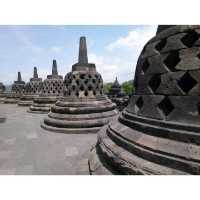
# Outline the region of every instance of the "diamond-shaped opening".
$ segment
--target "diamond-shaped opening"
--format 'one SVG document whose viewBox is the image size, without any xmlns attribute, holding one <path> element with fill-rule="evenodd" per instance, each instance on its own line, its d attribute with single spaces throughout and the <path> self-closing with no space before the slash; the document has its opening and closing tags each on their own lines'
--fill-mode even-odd
<svg viewBox="0 0 200 200">
<path fill-rule="evenodd" d="M 153 76 L 152 77 L 149 82 L 149 85 L 153 92 L 155 93 L 159 86 L 161 82 L 161 79 L 160 74 L 156 74 Z"/>
<path fill-rule="evenodd" d="M 143 63 L 141 68 L 144 74 L 146 72 L 149 67 L 150 64 L 149 63 L 147 58 Z"/>
<path fill-rule="evenodd" d="M 80 90 L 83 91 L 84 90 L 84 86 L 82 85 L 81 84 Z"/>
<path fill-rule="evenodd" d="M 88 92 L 86 90 L 84 93 L 85 96 L 88 96 Z"/>
<path fill-rule="evenodd" d="M 159 108 L 165 116 L 167 116 L 174 110 L 174 106 L 173 105 L 168 97 L 165 97 L 158 105 Z"/>
<path fill-rule="evenodd" d="M 197 56 L 200 60 L 200 53 L 198 53 Z"/>
<path fill-rule="evenodd" d="M 192 30 L 188 32 L 181 40 L 183 44 L 189 48 L 193 46 L 196 41 L 198 40 L 199 36 L 194 30 Z"/>
<path fill-rule="evenodd" d="M 200 114 L 200 101 L 197 105 L 198 113 L 199 116 Z"/>
<path fill-rule="evenodd" d="M 176 71 L 175 67 L 180 61 L 179 53 L 177 51 L 174 51 L 170 52 L 168 56 L 165 58 L 164 63 L 169 69 L 169 70 L 173 72 L 174 71 Z"/>
<path fill-rule="evenodd" d="M 80 78 L 83 79 L 85 78 L 85 74 L 80 74 Z"/>
<path fill-rule="evenodd" d="M 178 86 L 186 93 L 188 93 L 197 83 L 197 82 L 187 71 L 181 78 L 178 82 Z"/>
<path fill-rule="evenodd" d="M 139 97 L 137 101 L 136 102 L 136 106 L 140 109 L 143 107 L 144 103 L 142 97 Z"/>
<path fill-rule="evenodd" d="M 76 96 L 78 97 L 79 96 L 79 92 L 76 92 Z"/>
<path fill-rule="evenodd" d="M 165 39 L 161 40 L 155 47 L 155 48 L 157 51 L 161 51 L 165 46 L 167 42 L 167 40 Z"/>
</svg>

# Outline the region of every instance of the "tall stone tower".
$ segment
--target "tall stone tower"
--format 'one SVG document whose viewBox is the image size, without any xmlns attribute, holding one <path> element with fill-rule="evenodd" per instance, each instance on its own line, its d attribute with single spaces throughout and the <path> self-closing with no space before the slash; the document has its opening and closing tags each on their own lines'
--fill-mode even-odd
<svg viewBox="0 0 200 200">
<path fill-rule="evenodd" d="M 63 77 L 60 75 L 58 75 L 57 66 L 56 60 L 53 60 L 52 70 L 52 74 L 51 75 L 47 75 L 47 78 L 43 81 L 41 90 L 39 96 L 34 98 L 33 104 L 30 107 L 28 111 L 28 112 L 35 113 L 47 113 L 49 112 L 51 107 L 63 94 Z"/>
<path fill-rule="evenodd" d="M 27 83 L 26 84 L 24 88 L 24 93 L 20 99 L 20 101 L 18 103 L 19 106 L 28 106 L 32 105 L 33 101 L 33 99 L 39 95 L 42 88 L 42 78 L 38 78 L 37 67 L 34 67 L 33 74 L 33 78 L 30 78 L 30 81 Z"/>
<path fill-rule="evenodd" d="M 200 76 L 200 26 L 178 26 L 160 27 L 159 25 L 157 35 L 150 40 L 145 46 L 138 60 L 136 69 L 135 80 L 135 86 L 136 90 L 130 101 L 128 107 L 124 109 L 120 117 L 101 130 L 98 135 L 98 142 L 90 158 L 89 162 L 90 172 L 93 174 L 108 173 L 121 174 L 200 174 Z"/>
<path fill-rule="evenodd" d="M 13 104 L 18 103 L 19 100 L 23 94 L 24 90 L 25 83 L 22 79 L 21 74 L 21 72 L 18 72 L 17 81 L 14 81 L 14 82 L 11 89 L 11 93 L 7 94 L 7 96 L 4 102 L 5 103 L 11 103 L 9 104 L 15 103 Z"/>
<path fill-rule="evenodd" d="M 102 126 L 108 123 L 110 119 L 114 117 L 118 113 L 115 109 L 116 105 L 111 102 L 103 93 L 103 81 L 101 76 L 96 70 L 96 65 L 88 62 L 86 40 L 85 36 L 80 38 L 78 63 L 74 64 L 72 67 L 72 72 L 70 72 L 65 76 L 64 85 L 64 96 L 52 106 L 51 111 L 48 115 L 44 120 L 42 127 L 48 130 L 57 132 L 70 133 L 94 133 L 98 131 Z"/>
</svg>

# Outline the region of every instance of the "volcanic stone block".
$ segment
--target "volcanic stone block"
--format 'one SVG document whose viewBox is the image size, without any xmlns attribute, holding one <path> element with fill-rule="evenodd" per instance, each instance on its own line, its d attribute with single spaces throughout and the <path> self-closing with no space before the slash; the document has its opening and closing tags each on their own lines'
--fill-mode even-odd
<svg viewBox="0 0 200 200">
<path fill-rule="evenodd" d="M 88 63 L 87 52 L 86 40 L 85 36 L 80 38 L 79 55 L 78 63 L 77 63 L 72 66 L 72 72 L 70 72 L 65 76 L 64 85 L 64 96 L 51 107 L 51 110 L 47 117 L 44 120 L 41 126 L 45 129 L 56 132 L 69 133 L 95 133 L 103 126 L 109 122 L 112 118 L 118 114 L 117 109 L 115 111 L 116 105 L 111 102 L 108 97 L 103 94 L 103 81 L 101 76 L 96 70 L 95 64 Z"/>
<path fill-rule="evenodd" d="M 63 77 L 60 75 L 58 75 L 57 66 L 56 60 L 53 60 L 52 70 L 52 74 L 51 75 L 47 75 L 47 79 L 45 79 L 42 83 L 42 84 L 39 96 L 34 97 L 34 98 L 33 102 L 28 111 L 28 112 L 35 113 L 47 113 L 49 112 L 52 105 L 56 103 L 56 102 L 63 94 Z"/>
<path fill-rule="evenodd" d="M 200 118 L 200 106 L 199 73 L 200 73 L 198 56 L 200 48 L 199 45 L 200 31 L 200 26 L 179 26 L 159 27 L 156 36 L 149 41 L 142 52 L 137 65 L 135 77 L 136 89 L 134 95 L 131 97 L 129 105 L 122 111 L 121 115 L 99 131 L 97 144 L 95 149 L 92 149 L 91 156 L 89 159 L 89 169 L 91 174 L 101 174 L 102 171 L 107 174 L 141 174 L 145 175 L 150 174 L 200 174 L 200 126 L 199 122 Z M 157 66 L 151 68 L 151 75 L 147 70 L 144 74 L 137 68 L 141 69 L 141 59 L 153 59 L 151 58 L 160 59 Z M 168 70 L 163 73 L 158 73 L 158 67 L 161 67 L 160 63 L 164 64 Z M 154 48 L 148 49 L 152 44 L 163 40 L 163 42 Z M 152 88 L 151 95 L 146 88 Z M 184 46 L 180 45 L 180 40 Z M 156 55 L 155 48 L 158 50 Z M 161 49 L 166 47 L 165 51 Z M 144 77 L 147 77 L 147 82 Z M 169 50 L 166 54 L 167 48 Z"/>
<path fill-rule="evenodd" d="M 37 68 L 35 66 L 34 68 L 33 75 L 33 79 L 32 77 L 28 83 L 27 82 L 24 88 L 24 93 L 22 97 L 21 97 L 19 102 L 18 103 L 19 106 L 31 106 L 33 102 L 34 98 L 39 96 L 42 86 L 42 78 L 38 78 Z"/>
</svg>

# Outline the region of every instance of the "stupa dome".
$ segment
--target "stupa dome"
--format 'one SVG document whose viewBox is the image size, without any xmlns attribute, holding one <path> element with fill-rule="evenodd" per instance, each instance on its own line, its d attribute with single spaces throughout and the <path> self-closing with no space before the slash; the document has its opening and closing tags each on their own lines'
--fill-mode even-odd
<svg viewBox="0 0 200 200">
<path fill-rule="evenodd" d="M 102 173 L 135 174 L 200 174 L 200 86 L 200 26 L 184 25 L 186 26 L 171 26 L 165 27 L 159 26 L 156 36 L 151 39 L 144 47 L 138 60 L 136 70 L 134 83 L 135 87 L 135 92 L 132 96 L 128 107 L 124 109 L 119 118 L 100 131 L 97 145 L 90 159 L 90 171 L 95 174 Z"/>
</svg>

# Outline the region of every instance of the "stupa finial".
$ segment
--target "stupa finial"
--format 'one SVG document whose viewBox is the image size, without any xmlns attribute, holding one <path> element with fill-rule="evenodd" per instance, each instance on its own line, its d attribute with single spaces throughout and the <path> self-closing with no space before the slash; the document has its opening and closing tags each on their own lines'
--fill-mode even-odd
<svg viewBox="0 0 200 200">
<path fill-rule="evenodd" d="M 37 67 L 34 67 L 33 79 L 34 78 L 38 78 Z"/>
<path fill-rule="evenodd" d="M 57 66 L 56 60 L 54 58 L 52 68 L 52 75 L 58 75 Z"/>
<path fill-rule="evenodd" d="M 81 64 L 88 64 L 88 62 L 87 49 L 86 38 L 87 37 L 83 36 L 81 38 L 80 36 L 79 51 L 79 56 L 78 63 Z"/>
<path fill-rule="evenodd" d="M 21 74 L 21 72 L 18 72 L 18 76 L 17 81 L 20 82 L 22 81 Z"/>
</svg>

